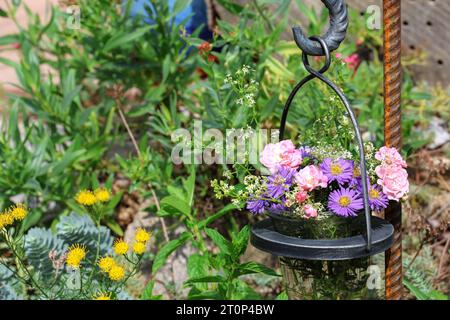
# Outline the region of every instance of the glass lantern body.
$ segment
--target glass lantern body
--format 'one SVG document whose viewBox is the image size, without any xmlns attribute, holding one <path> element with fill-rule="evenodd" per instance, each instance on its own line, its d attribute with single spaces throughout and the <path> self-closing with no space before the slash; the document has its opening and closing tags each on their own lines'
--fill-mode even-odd
<svg viewBox="0 0 450 320">
<path fill-rule="evenodd" d="M 384 255 L 380 254 L 374 256 L 345 260 L 304 260 L 286 257 L 279 258 L 283 279 L 283 285 L 290 300 L 353 300 L 382 299 L 384 294 L 384 284 L 383 275 Z M 363 214 L 355 218 L 343 218 L 327 213 L 322 219 L 297 219 L 289 218 L 278 215 L 271 215 L 272 222 L 275 230 L 281 234 L 306 239 L 337 239 L 363 233 L 365 227 Z"/>
</svg>

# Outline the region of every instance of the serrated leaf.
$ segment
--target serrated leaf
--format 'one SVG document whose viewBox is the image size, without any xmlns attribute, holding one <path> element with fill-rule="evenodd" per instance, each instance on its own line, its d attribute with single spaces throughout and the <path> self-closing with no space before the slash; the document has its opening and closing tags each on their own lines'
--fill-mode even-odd
<svg viewBox="0 0 450 320">
<path fill-rule="evenodd" d="M 247 247 L 250 234 L 250 227 L 247 225 L 242 228 L 238 235 L 234 238 L 232 242 L 233 248 L 233 254 L 237 257 L 241 256 L 245 251 Z"/>
<path fill-rule="evenodd" d="M 228 255 L 231 253 L 230 250 L 230 242 L 225 239 L 218 231 L 217 231 L 213 229 L 207 228 L 206 227 L 205 232 L 211 239 L 219 248 L 222 254 L 224 254 Z"/>
</svg>

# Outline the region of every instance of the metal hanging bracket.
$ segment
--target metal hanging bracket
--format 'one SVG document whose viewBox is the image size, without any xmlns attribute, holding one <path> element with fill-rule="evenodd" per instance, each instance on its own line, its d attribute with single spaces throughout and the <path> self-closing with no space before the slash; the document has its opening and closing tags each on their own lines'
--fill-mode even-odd
<svg viewBox="0 0 450 320">
<path fill-rule="evenodd" d="M 326 44 L 330 52 L 336 50 L 345 37 L 348 25 L 348 18 L 347 7 L 343 0 L 321 0 L 324 5 L 326 6 L 329 11 L 330 20 L 330 24 L 329 28 L 324 35 L 320 37 Z M 325 53 L 322 47 L 317 41 L 313 41 L 306 36 L 300 27 L 292 28 L 294 39 L 297 45 L 305 54 L 313 56 L 324 56 Z"/>
</svg>

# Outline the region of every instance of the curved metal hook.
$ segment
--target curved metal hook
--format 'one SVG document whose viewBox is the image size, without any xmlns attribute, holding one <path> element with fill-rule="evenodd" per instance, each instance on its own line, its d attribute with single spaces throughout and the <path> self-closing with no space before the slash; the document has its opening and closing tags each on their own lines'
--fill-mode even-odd
<svg viewBox="0 0 450 320">
<path fill-rule="evenodd" d="M 330 19 L 330 26 L 326 33 L 321 37 L 325 42 L 330 52 L 336 50 L 344 39 L 348 25 L 348 20 L 347 7 L 343 0 L 321 0 L 329 11 Z M 315 41 L 312 41 L 305 35 L 300 27 L 294 27 L 292 29 L 295 41 L 298 47 L 306 54 L 314 56 L 322 56 L 325 54 L 320 44 Z"/>
<path fill-rule="evenodd" d="M 348 113 L 350 119 L 354 129 L 359 151 L 360 161 L 360 166 L 362 182 L 363 199 L 366 223 L 367 251 L 370 252 L 372 245 L 371 209 L 369 203 L 369 186 L 367 178 L 366 163 L 363 141 L 357 120 L 348 100 L 341 90 L 332 82 L 321 73 L 327 70 L 330 64 L 330 52 L 324 39 L 317 37 L 311 37 L 308 39 L 316 41 L 319 43 L 325 54 L 326 60 L 325 66 L 318 71 L 313 69 L 309 64 L 306 53 L 302 52 L 302 57 L 305 67 L 310 74 L 300 81 L 295 87 L 288 98 L 284 108 L 281 120 L 279 136 L 280 141 L 283 140 L 285 128 L 285 124 L 291 103 L 301 87 L 311 80 L 317 78 L 323 82 L 335 92 L 339 97 Z"/>
</svg>

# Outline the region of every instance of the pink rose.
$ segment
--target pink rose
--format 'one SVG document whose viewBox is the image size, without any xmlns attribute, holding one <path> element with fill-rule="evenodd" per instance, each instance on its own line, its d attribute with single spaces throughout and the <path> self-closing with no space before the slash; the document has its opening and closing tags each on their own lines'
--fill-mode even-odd
<svg viewBox="0 0 450 320">
<path fill-rule="evenodd" d="M 388 165 L 399 166 L 405 168 L 408 166 L 396 149 L 384 146 L 378 150 L 375 154 L 375 158 L 380 161 L 381 161 L 383 166 Z"/>
<path fill-rule="evenodd" d="M 295 179 L 300 188 L 306 191 L 310 191 L 318 187 L 326 188 L 327 186 L 328 178 L 324 175 L 322 171 L 318 166 L 313 165 L 309 165 L 302 169 L 295 175 Z"/>
<path fill-rule="evenodd" d="M 262 152 L 260 157 L 260 161 L 263 165 L 269 169 L 271 173 L 275 173 L 278 167 L 284 167 L 294 169 L 298 168 L 302 162 L 302 158 L 301 151 L 295 148 L 294 144 L 289 140 L 284 140 L 280 142 L 273 144 L 267 144 Z"/>
<path fill-rule="evenodd" d="M 383 166 L 381 165 L 376 168 L 376 173 L 379 178 L 377 182 L 383 189 L 383 193 L 391 200 L 399 201 L 409 190 L 409 186 L 408 177 L 407 171 L 403 168 L 399 166 Z"/>
<path fill-rule="evenodd" d="M 317 217 L 317 210 L 315 208 L 308 204 L 307 204 L 303 206 L 304 214 L 305 212 L 305 217 L 306 219 L 313 218 Z"/>
<path fill-rule="evenodd" d="M 302 191 L 297 192 L 295 196 L 296 201 L 299 203 L 303 203 L 308 197 L 308 195 L 306 191 L 300 190 Z"/>
</svg>

